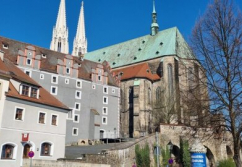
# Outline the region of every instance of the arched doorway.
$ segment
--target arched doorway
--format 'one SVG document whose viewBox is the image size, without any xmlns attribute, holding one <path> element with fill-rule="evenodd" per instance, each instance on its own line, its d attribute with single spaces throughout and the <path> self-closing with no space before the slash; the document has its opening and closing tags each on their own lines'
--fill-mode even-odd
<svg viewBox="0 0 242 167">
<path fill-rule="evenodd" d="M 178 146 L 174 145 L 173 146 L 171 154 L 173 154 L 170 156 L 174 159 L 174 163 L 173 166 L 179 166 L 181 164 L 180 155 L 180 148 Z"/>
<path fill-rule="evenodd" d="M 229 158 L 233 158 L 233 153 L 230 147 L 228 146 L 226 146 L 227 157 Z"/>
<path fill-rule="evenodd" d="M 214 156 L 212 152 L 208 147 L 204 146 L 206 148 L 207 148 L 206 156 L 207 158 L 207 162 L 208 160 L 207 164 L 208 166 L 206 167 L 214 167 L 215 165 L 215 161 Z"/>
<path fill-rule="evenodd" d="M 31 151 L 30 148 L 31 150 L 31 145 L 30 144 L 26 144 L 24 145 L 23 154 L 23 159 L 28 159 L 29 158 L 28 155 L 29 151 Z"/>
</svg>

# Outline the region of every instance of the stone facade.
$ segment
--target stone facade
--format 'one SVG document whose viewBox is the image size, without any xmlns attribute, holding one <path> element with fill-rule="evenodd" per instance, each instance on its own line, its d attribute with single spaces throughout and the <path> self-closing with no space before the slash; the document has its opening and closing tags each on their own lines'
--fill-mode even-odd
<svg viewBox="0 0 242 167">
<path fill-rule="evenodd" d="M 213 163 L 214 166 L 217 161 L 233 157 L 233 143 L 232 138 L 230 134 L 225 132 L 223 133 L 214 133 L 213 129 L 211 128 L 201 128 L 195 129 L 195 128 L 182 125 L 173 125 L 164 124 L 160 125 L 161 146 L 164 148 L 169 142 L 170 141 L 172 142 L 174 146 L 173 145 L 172 155 L 173 155 L 176 162 L 180 161 L 179 157 L 180 147 L 180 141 L 183 140 L 188 140 L 190 147 L 194 143 L 195 137 L 194 139 L 195 134 L 200 140 L 207 150 L 207 162 L 210 166 Z"/>
</svg>

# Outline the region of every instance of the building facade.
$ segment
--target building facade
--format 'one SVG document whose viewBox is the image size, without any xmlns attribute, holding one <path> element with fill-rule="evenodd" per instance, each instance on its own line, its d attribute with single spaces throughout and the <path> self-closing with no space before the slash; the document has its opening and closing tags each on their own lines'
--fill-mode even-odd
<svg viewBox="0 0 242 167">
<path fill-rule="evenodd" d="M 201 81 L 205 79 L 202 68 L 183 37 L 176 26 L 162 31 L 158 31 L 159 27 L 156 17 L 157 16 L 154 4 L 152 15 L 151 34 L 147 35 L 118 44 L 100 49 L 92 52 L 86 53 L 84 57 L 85 59 L 97 62 L 107 61 L 115 73 L 117 77 L 121 79 L 121 105 L 120 109 L 121 121 L 121 134 L 126 137 L 137 137 L 142 136 L 159 128 L 159 123 L 183 123 L 190 126 L 191 125 L 205 124 L 205 122 L 199 122 L 198 119 L 202 120 L 207 114 L 201 105 L 201 99 L 199 103 L 198 98 L 207 98 L 207 87 L 199 88 Z M 194 99 L 197 99 L 196 104 Z"/>
<path fill-rule="evenodd" d="M 59 158 L 64 158 L 65 154 L 66 123 L 66 116 L 70 109 L 64 105 L 28 76 L 7 59 L 4 59 L 3 53 L 1 51 L 0 68 L 0 134 L 1 132 L 0 145 L 1 153 L 0 166 L 15 167 L 22 166 L 23 159 L 28 159 L 28 155 L 29 151 L 35 151 L 34 159 L 56 160 Z"/>
<path fill-rule="evenodd" d="M 81 57 L 76 57 L 57 52 L 31 45 L 9 39 L 1 37 L 0 39 L 2 43 L 2 48 L 7 58 L 13 62 L 23 71 L 52 94 L 55 97 L 73 110 L 68 113 L 66 133 L 66 144 L 78 143 L 86 143 L 90 140 L 98 140 L 101 138 L 115 138 L 119 137 L 119 90 L 120 92 L 119 82 L 110 69 L 109 64 L 105 62 L 101 64 L 85 60 Z"/>
</svg>

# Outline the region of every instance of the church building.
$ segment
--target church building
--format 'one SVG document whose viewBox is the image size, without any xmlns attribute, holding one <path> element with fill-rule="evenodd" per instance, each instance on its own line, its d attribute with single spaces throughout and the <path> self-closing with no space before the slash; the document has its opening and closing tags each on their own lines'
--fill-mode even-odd
<svg viewBox="0 0 242 167">
<path fill-rule="evenodd" d="M 120 110 L 121 136 L 128 137 L 139 137 L 155 131 L 160 123 L 178 124 L 195 125 L 204 123 L 197 121 L 202 119 L 206 114 L 197 99 L 196 103 L 190 100 L 197 98 L 206 98 L 207 94 L 207 88 L 199 90 L 199 81 L 205 77 L 202 72 L 202 68 L 183 37 L 176 26 L 165 30 L 159 31 L 159 26 L 157 22 L 157 15 L 154 2 L 153 1 L 152 23 L 150 29 L 150 34 L 118 44 L 87 53 L 84 56 L 85 59 L 101 63 L 108 61 L 116 76 L 121 79 Z M 197 93 L 191 93 L 193 88 Z M 201 92 L 204 96 L 198 96 Z"/>
</svg>

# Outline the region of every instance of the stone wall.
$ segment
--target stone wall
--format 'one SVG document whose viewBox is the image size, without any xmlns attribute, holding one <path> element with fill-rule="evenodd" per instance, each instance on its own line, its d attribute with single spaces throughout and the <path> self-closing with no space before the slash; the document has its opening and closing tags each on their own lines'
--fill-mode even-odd
<svg viewBox="0 0 242 167">
<path fill-rule="evenodd" d="M 184 139 L 188 140 L 190 146 L 193 144 L 194 140 L 194 135 L 198 135 L 199 138 L 202 143 L 207 149 L 207 153 L 209 152 L 210 155 L 207 155 L 208 160 L 210 157 L 210 161 L 214 163 L 220 160 L 228 158 L 231 155 L 228 155 L 228 150 L 226 149 L 231 148 L 229 149 L 233 150 L 232 142 L 232 138 L 229 133 L 225 133 L 221 135 L 215 135 L 212 129 L 210 128 L 204 128 L 196 129 L 196 130 L 191 127 L 189 127 L 181 125 L 173 125 L 164 124 L 160 125 L 160 130 L 161 138 L 160 136 L 161 142 L 161 146 L 165 147 L 168 143 L 170 141 L 176 146 L 180 149 L 180 139 Z"/>
<path fill-rule="evenodd" d="M 150 152 L 151 166 L 154 166 L 154 162 L 153 147 L 156 141 L 155 134 L 153 134 L 148 136 L 125 143 L 118 144 L 115 146 L 110 150 L 103 151 L 102 154 L 89 155 L 87 154 L 81 159 L 70 160 L 66 159 L 61 159 L 57 161 L 39 160 L 33 160 L 33 167 L 131 167 L 135 161 L 135 147 L 138 143 L 141 148 L 145 146 L 146 142 L 147 143 L 149 144 Z M 30 160 L 28 159 L 23 161 L 23 167 L 29 167 Z"/>
<path fill-rule="evenodd" d="M 106 164 L 99 164 L 89 163 L 85 163 L 81 160 L 68 160 L 62 161 L 64 160 L 58 161 L 42 160 L 34 160 L 33 158 L 32 167 L 110 167 L 110 165 Z M 30 165 L 30 161 L 29 159 L 25 159 L 23 162 L 23 167 L 29 167 Z"/>
<path fill-rule="evenodd" d="M 150 148 L 150 155 L 151 161 L 151 165 L 152 167 L 154 163 L 153 146 L 154 145 L 156 141 L 155 136 L 154 134 L 151 135 L 146 137 L 140 138 L 142 139 L 137 139 L 133 142 L 134 141 L 120 144 L 122 145 L 118 145 L 111 150 L 107 150 L 106 152 L 101 155 L 86 155 L 85 158 L 85 162 L 88 163 L 98 163 L 110 164 L 111 166 L 112 167 L 131 167 L 135 161 L 135 147 L 138 143 L 139 144 L 141 148 L 145 146 L 146 143 L 148 143 Z"/>
</svg>

